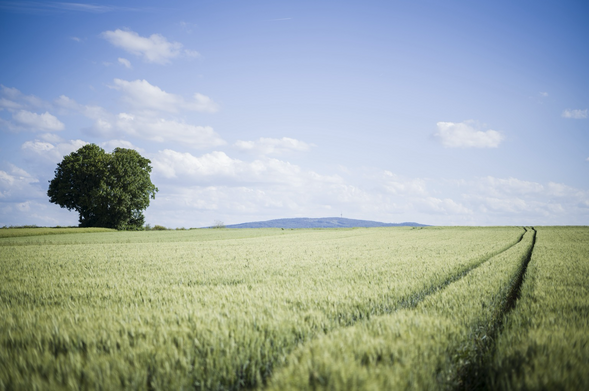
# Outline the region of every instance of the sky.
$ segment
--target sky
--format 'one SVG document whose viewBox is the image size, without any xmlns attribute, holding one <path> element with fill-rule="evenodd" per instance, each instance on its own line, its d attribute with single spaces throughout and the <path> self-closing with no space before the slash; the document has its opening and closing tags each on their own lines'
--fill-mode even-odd
<svg viewBox="0 0 589 391">
<path fill-rule="evenodd" d="M 70 226 L 78 224 L 78 214 L 48 202 L 47 188 L 62 157 L 91 142 L 110 152 L 116 147 L 133 148 L 152 162 L 151 180 L 160 190 L 145 213 L 147 223 L 174 228 L 205 227 L 220 221 L 229 224 L 292 217 L 342 217 L 396 223 L 408 221 L 434 225 L 589 225 L 589 4 L 585 1 L 322 1 L 132 1 L 100 2 L 0 1 L 0 225 Z"/>
</svg>

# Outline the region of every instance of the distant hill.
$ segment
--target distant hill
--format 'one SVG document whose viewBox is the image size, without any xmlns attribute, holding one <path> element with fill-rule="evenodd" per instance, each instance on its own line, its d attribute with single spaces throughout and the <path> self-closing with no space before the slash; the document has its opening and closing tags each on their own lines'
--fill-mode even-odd
<svg viewBox="0 0 589 391">
<path fill-rule="evenodd" d="M 392 223 L 385 223 L 374 221 L 332 217 L 327 217 L 323 218 L 291 218 L 270 220 L 266 221 L 242 223 L 240 224 L 226 225 L 227 228 L 283 228 L 287 229 L 296 228 L 341 228 L 364 227 L 397 227 L 402 226 L 421 227 L 428 226 L 414 222 Z"/>
</svg>

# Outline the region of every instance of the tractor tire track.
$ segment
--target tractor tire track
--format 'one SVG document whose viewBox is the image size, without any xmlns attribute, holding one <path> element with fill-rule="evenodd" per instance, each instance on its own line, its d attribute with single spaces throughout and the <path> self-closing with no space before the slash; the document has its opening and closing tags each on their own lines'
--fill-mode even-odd
<svg viewBox="0 0 589 391">
<path fill-rule="evenodd" d="M 417 293 L 403 300 L 391 311 L 389 313 L 397 311 L 401 309 L 410 308 L 414 308 L 427 297 L 445 288 L 451 284 L 459 280 L 494 257 L 509 250 L 510 249 L 520 243 L 527 232 L 527 228 L 523 227 L 524 231 L 516 242 L 497 252 L 491 254 L 483 259 L 479 262 L 469 266 L 464 270 L 447 278 L 446 280 L 439 284 L 431 287 L 426 290 Z M 534 232 L 534 242 L 535 240 L 535 230 Z"/>
<path fill-rule="evenodd" d="M 479 261 L 452 275 L 440 283 L 436 284 L 402 299 L 397 303 L 389 307 L 381 308 L 376 308 L 367 316 L 351 317 L 342 322 L 337 316 L 331 320 L 339 320 L 339 325 L 325 332 L 328 333 L 354 326 L 358 322 L 370 320 L 371 317 L 376 316 L 388 315 L 403 309 L 413 309 L 429 296 L 442 290 L 453 283 L 458 281 L 491 259 L 509 250 L 521 242 L 528 231 L 524 226 L 523 231 L 516 241 L 484 257 Z M 274 371 L 274 367 L 271 363 L 267 374 L 261 381 L 262 388 L 266 386 L 269 379 Z M 244 389 L 257 389 L 261 384 L 251 385 L 247 383 Z M 300 343 L 307 343 L 313 340 L 314 338 L 304 341 L 300 341 Z"/>
<path fill-rule="evenodd" d="M 496 347 L 497 338 L 502 331 L 504 322 L 508 315 L 515 307 L 521 295 L 521 291 L 528 265 L 531 260 L 536 241 L 537 231 L 532 227 L 533 234 L 532 243 L 523 262 L 520 270 L 514 281 L 510 290 L 506 297 L 504 305 L 501 308 L 495 318 L 495 323 L 488 329 L 484 336 L 480 336 L 476 357 L 468 364 L 458 370 L 458 386 L 454 388 L 459 391 L 482 390 L 488 390 L 489 386 L 486 382 L 487 374 L 490 360 Z"/>
</svg>

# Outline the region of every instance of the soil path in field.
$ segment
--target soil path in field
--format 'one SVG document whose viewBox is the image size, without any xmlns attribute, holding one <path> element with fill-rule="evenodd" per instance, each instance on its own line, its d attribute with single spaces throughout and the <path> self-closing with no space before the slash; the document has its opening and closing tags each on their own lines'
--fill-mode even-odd
<svg viewBox="0 0 589 391">
<path fill-rule="evenodd" d="M 490 329 L 491 331 L 486 334 L 486 338 L 480 340 L 488 342 L 481 342 L 477 358 L 464 367 L 460 369 L 460 380 L 457 390 L 461 391 L 474 390 L 485 390 L 490 389 L 486 383 L 486 370 L 489 364 L 488 362 L 493 356 L 493 352 L 496 347 L 496 340 L 502 330 L 504 321 L 511 311 L 514 309 L 521 294 L 521 289 L 528 265 L 531 260 L 536 240 L 537 231 L 532 226 L 533 235 L 532 244 L 522 264 L 521 270 L 515 281 L 513 286 L 508 295 L 505 303 L 498 317 L 496 322 Z"/>
</svg>

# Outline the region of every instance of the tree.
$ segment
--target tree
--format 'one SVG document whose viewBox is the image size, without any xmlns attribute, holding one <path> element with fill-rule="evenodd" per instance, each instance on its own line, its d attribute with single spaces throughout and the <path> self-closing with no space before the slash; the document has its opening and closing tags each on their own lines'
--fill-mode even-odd
<svg viewBox="0 0 589 391">
<path fill-rule="evenodd" d="M 95 144 L 88 144 L 64 157 L 55 170 L 55 178 L 51 180 L 47 194 L 52 202 L 70 210 L 79 212 L 79 227 L 100 227 L 113 228 L 121 230 L 133 230 L 142 229 L 144 222 L 143 210 L 148 207 L 151 199 L 155 199 L 155 194 L 158 190 L 151 181 L 150 176 L 151 168 L 149 159 L 144 158 L 137 152 L 131 149 L 117 148 L 110 154 Z"/>
</svg>

